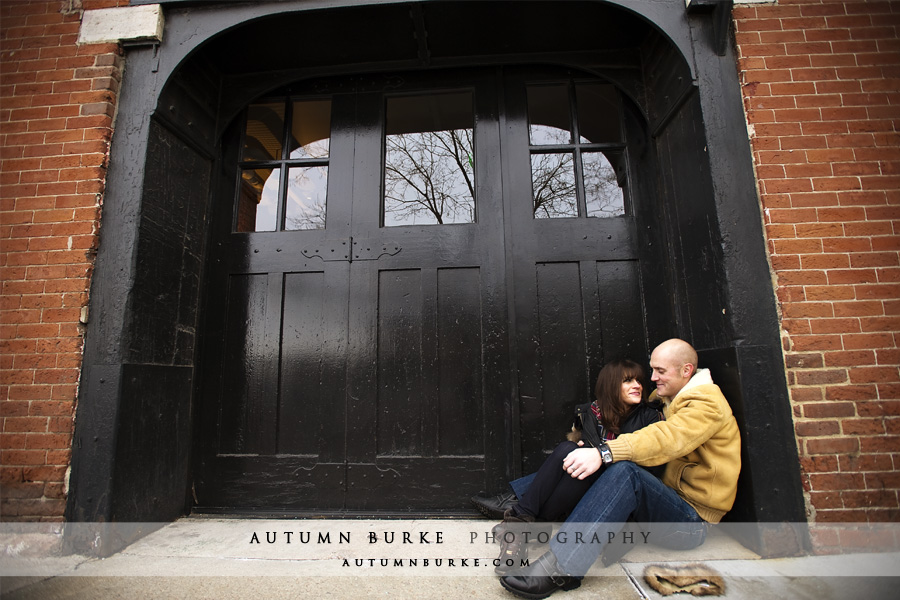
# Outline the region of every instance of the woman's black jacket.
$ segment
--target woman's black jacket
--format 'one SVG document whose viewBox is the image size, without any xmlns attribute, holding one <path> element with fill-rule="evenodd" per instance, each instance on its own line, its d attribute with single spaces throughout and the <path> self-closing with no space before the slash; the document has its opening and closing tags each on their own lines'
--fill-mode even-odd
<svg viewBox="0 0 900 600">
<path fill-rule="evenodd" d="M 598 448 L 603 442 L 605 430 L 598 422 L 591 408 L 591 403 L 576 405 L 573 427 L 573 433 L 580 432 L 580 437 L 587 446 Z M 660 401 L 656 400 L 652 402 L 643 402 L 632 409 L 620 425 L 620 434 L 631 433 L 653 423 L 663 420 L 662 405 Z M 657 467 L 646 468 L 659 478 L 666 465 L 661 465 Z M 570 435 L 569 440 L 578 442 L 578 436 Z"/>
</svg>

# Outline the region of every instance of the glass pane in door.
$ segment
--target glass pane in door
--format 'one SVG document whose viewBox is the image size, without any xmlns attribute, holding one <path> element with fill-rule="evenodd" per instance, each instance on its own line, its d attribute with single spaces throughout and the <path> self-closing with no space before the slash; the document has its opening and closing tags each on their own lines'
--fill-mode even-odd
<svg viewBox="0 0 900 600">
<path fill-rule="evenodd" d="M 623 141 L 621 126 L 620 103 L 618 93 L 611 84 L 593 83 L 580 83 L 575 86 L 576 95 L 579 137 L 582 143 L 617 143 Z"/>
<path fill-rule="evenodd" d="M 539 85 L 527 87 L 529 135 L 531 145 L 551 145 L 568 144 L 572 142 L 572 129 L 568 89 L 566 85 Z"/>
<path fill-rule="evenodd" d="M 328 165 L 304 167 L 293 167 L 288 170 L 287 197 L 284 230 L 309 230 L 325 228 L 327 183 L 328 175 Z"/>
<path fill-rule="evenodd" d="M 624 195 L 616 169 L 604 153 L 598 152 L 582 153 L 585 197 L 588 217 L 612 217 L 624 215 L 625 211 Z M 611 157 L 617 162 L 622 163 L 622 154 L 612 154 Z"/>
<path fill-rule="evenodd" d="M 329 154 L 331 127 L 331 100 L 320 100 L 297 101 L 293 103 L 292 117 L 291 138 L 289 142 L 291 159 L 318 159 L 327 158 Z"/>
<path fill-rule="evenodd" d="M 386 102 L 383 222 L 386 226 L 448 224 L 455 223 L 471 223 L 475 221 L 474 170 L 475 161 L 473 96 L 469 91 L 388 98 Z"/>
<path fill-rule="evenodd" d="M 535 218 L 553 218 L 578 217 L 577 191 L 573 156 L 572 152 L 561 153 L 531 154 L 532 170 L 532 186 L 534 203 L 533 208 Z"/>
<path fill-rule="evenodd" d="M 277 213 L 279 200 L 279 189 L 280 169 L 263 168 L 243 169 L 239 187 L 238 210 L 235 232 L 259 232 L 276 230 Z"/>
<path fill-rule="evenodd" d="M 282 141 L 284 134 L 284 102 L 255 104 L 248 107 L 245 133 L 241 158 L 244 162 L 254 160 L 261 161 L 278 160 L 282 158 Z"/>
</svg>

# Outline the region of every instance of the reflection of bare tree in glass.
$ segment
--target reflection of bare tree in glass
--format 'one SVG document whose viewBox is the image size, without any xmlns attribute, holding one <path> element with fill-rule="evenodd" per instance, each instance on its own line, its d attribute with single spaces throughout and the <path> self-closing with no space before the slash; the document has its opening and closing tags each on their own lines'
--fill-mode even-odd
<svg viewBox="0 0 900 600">
<path fill-rule="evenodd" d="M 619 183 L 616 171 L 605 155 L 601 153 L 587 153 L 582 155 L 583 162 L 585 194 L 588 216 L 605 217 L 619 216 L 624 214 L 624 195 Z"/>
<path fill-rule="evenodd" d="M 386 135 L 385 188 L 385 224 L 444 223 L 474 222 L 474 184 L 472 176 L 474 162 L 472 128 L 441 131 Z"/>
<path fill-rule="evenodd" d="M 533 209 L 536 217 L 551 218 L 577 216 L 576 183 L 575 184 L 573 157 L 571 153 L 532 154 L 532 177 L 534 204 Z"/>
<path fill-rule="evenodd" d="M 326 222 L 326 199 L 328 166 L 313 166 L 311 167 L 294 167 L 289 170 L 285 224 L 285 230 L 301 230 L 324 229 Z"/>
<path fill-rule="evenodd" d="M 286 215 L 286 230 L 302 230 L 325 229 L 325 204 L 317 201 L 307 210 L 299 210 L 295 215 Z"/>
<path fill-rule="evenodd" d="M 550 153 L 542 154 L 534 153 L 532 157 L 532 180 L 534 199 L 534 217 L 540 218 L 578 217 L 575 174 L 573 155 L 569 153 Z M 624 215 L 624 195 L 614 168 L 605 155 L 599 152 L 582 153 L 584 191 L 587 217 L 611 217 Z"/>
</svg>

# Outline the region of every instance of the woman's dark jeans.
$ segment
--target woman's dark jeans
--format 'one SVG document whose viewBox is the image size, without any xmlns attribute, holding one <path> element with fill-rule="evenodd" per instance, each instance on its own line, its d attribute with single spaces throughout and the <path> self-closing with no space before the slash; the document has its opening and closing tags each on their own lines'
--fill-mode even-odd
<svg viewBox="0 0 900 600">
<path fill-rule="evenodd" d="M 512 483 L 513 488 L 519 500 L 518 510 L 534 517 L 538 520 L 550 522 L 564 519 L 572 510 L 598 477 L 598 473 L 582 480 L 573 478 L 563 470 L 562 465 L 567 455 L 579 447 L 575 442 L 565 441 L 557 446 L 534 475 Z M 527 484 L 516 491 L 516 484 L 527 478 Z"/>
</svg>

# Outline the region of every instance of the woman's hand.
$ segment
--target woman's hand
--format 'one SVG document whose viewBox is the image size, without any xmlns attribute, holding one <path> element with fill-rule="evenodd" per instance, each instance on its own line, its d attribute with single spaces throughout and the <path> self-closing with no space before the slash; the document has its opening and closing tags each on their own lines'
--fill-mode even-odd
<svg viewBox="0 0 900 600">
<path fill-rule="evenodd" d="M 563 463 L 563 469 L 572 477 L 582 480 L 597 472 L 602 465 L 600 454 L 597 449 L 588 447 L 587 448 L 581 447 L 570 452 L 565 459 Z M 580 446 L 584 444 L 579 442 Z"/>
</svg>

